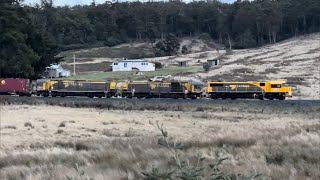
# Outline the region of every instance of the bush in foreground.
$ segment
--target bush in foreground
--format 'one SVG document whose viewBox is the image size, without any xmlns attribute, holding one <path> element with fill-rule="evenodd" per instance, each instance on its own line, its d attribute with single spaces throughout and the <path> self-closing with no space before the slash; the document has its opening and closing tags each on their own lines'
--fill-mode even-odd
<svg viewBox="0 0 320 180">
<path fill-rule="evenodd" d="M 163 125 L 159 125 L 158 121 L 154 125 L 151 121 L 150 124 L 157 128 L 160 132 L 160 137 L 158 140 L 158 144 L 166 148 L 173 158 L 175 163 L 175 169 L 168 171 L 164 171 L 158 168 L 154 167 L 152 168 L 151 172 L 142 172 L 144 179 L 149 180 L 169 180 L 173 179 L 190 180 L 199 180 L 203 179 L 218 180 L 253 180 L 251 179 L 264 180 L 271 179 L 271 178 L 261 174 L 254 172 L 248 175 L 241 174 L 227 173 L 223 171 L 223 162 L 228 159 L 219 157 L 219 158 L 212 160 L 208 160 L 200 154 L 195 155 L 195 160 L 187 157 L 184 151 L 184 145 L 180 143 L 175 142 L 171 142 L 169 139 L 168 132 L 164 130 Z"/>
</svg>

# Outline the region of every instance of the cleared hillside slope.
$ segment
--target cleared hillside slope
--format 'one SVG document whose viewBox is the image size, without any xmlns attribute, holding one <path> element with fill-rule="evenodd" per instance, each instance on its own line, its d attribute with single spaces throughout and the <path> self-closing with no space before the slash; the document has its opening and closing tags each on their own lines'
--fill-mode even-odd
<svg viewBox="0 0 320 180">
<path fill-rule="evenodd" d="M 221 58 L 222 64 L 220 67 L 212 69 L 207 73 L 198 73 L 197 75 L 204 79 L 211 80 L 240 81 L 277 80 L 285 80 L 289 84 L 293 86 L 293 92 L 295 98 L 312 99 L 320 99 L 320 39 L 320 33 L 316 33 L 287 40 L 276 44 L 270 45 L 255 49 L 235 50 L 232 55 L 223 55 Z"/>
<path fill-rule="evenodd" d="M 180 44 L 188 46 L 191 52 L 188 54 L 180 54 L 176 56 L 156 57 L 144 58 L 151 62 L 160 62 L 167 67 L 176 66 L 179 61 L 188 61 L 190 65 L 199 67 L 209 59 L 213 59 L 217 58 L 221 60 L 221 66 L 212 68 L 208 73 L 196 71 L 193 73 L 183 73 L 184 69 L 181 67 L 181 74 L 206 81 L 216 81 L 220 80 L 227 81 L 257 81 L 280 80 L 284 80 L 293 87 L 294 98 L 309 99 L 320 99 L 320 37 L 320 33 L 315 33 L 286 40 L 278 43 L 257 48 L 240 50 L 233 50 L 233 55 L 226 55 L 224 50 L 217 51 L 213 47 L 198 39 L 183 39 Z M 110 48 L 97 48 L 65 52 L 62 54 L 69 57 L 64 63 L 65 67 L 72 68 L 73 64 L 70 58 L 73 52 L 78 57 L 82 57 L 77 59 L 77 70 L 86 74 L 98 71 L 100 73 L 111 73 L 109 72 L 100 72 L 106 70 L 112 61 L 118 60 L 123 55 L 125 58 L 126 53 L 139 51 L 141 55 L 151 53 L 150 44 L 146 43 L 134 43 L 130 44 L 124 44 Z M 171 71 L 162 70 L 161 73 L 166 72 L 170 73 Z M 81 76 L 82 79 L 87 76 Z M 103 77 L 110 77 L 108 76 L 100 76 Z"/>
</svg>

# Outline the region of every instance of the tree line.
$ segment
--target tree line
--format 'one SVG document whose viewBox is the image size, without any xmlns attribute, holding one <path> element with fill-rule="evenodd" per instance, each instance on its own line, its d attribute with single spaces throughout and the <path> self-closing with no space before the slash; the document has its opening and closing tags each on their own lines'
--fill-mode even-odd
<svg viewBox="0 0 320 180">
<path fill-rule="evenodd" d="M 17 77 L 24 78 L 37 78 L 44 71 L 45 67 L 54 62 L 57 62 L 62 58 L 56 57 L 60 50 L 54 40 L 50 36 L 50 34 L 33 21 L 31 13 L 28 8 L 22 7 L 18 0 L 1 0 L 0 3 L 0 77 L 5 78 Z"/>
<path fill-rule="evenodd" d="M 34 16 L 57 42 L 60 45 L 65 49 L 70 49 L 87 46 L 102 45 L 112 46 L 123 42 L 134 41 L 149 41 L 153 42 L 157 39 L 164 39 L 168 34 L 172 33 L 178 37 L 195 36 L 203 33 L 207 33 L 216 41 L 223 44 L 228 45 L 230 40 L 234 48 L 247 48 L 259 46 L 269 43 L 273 43 L 298 35 L 320 31 L 320 0 L 256 0 L 252 1 L 244 0 L 239 0 L 232 4 L 228 4 L 215 0 L 207 1 L 197 1 L 186 3 L 179 0 L 171 0 L 168 2 L 112 2 L 108 1 L 103 4 L 95 4 L 93 0 L 92 5 L 68 7 L 70 6 L 58 7 L 54 7 L 51 0 L 42 0 L 42 3 L 36 7 L 32 8 L 32 12 Z"/>
<path fill-rule="evenodd" d="M 224 45 L 228 48 L 249 48 L 277 42 L 295 36 L 320 31 L 320 0 L 314 0 L 239 0 L 230 5 L 216 0 L 198 1 L 187 3 L 177 0 L 171 0 L 167 2 L 114 2 L 107 1 L 102 4 L 97 4 L 93 1 L 91 5 L 54 7 L 52 0 L 41 0 L 41 3 L 31 7 L 21 4 L 20 0 L 0 0 L 0 77 L 38 77 L 47 65 L 61 60 L 57 55 L 61 50 L 65 50 L 88 47 L 109 46 L 114 46 L 121 43 L 135 41 L 145 41 L 153 43 L 160 39 L 164 42 L 159 44 L 159 54 L 171 54 L 173 49 L 169 46 L 178 44 L 172 36 L 179 37 L 193 37 L 203 34 Z"/>
</svg>

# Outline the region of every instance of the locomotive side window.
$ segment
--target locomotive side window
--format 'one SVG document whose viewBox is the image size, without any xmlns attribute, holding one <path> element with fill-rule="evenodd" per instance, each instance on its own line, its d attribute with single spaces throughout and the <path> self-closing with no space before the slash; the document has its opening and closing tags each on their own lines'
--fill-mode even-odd
<svg viewBox="0 0 320 180">
<path fill-rule="evenodd" d="M 271 88 L 281 88 L 281 84 L 271 84 Z"/>
<path fill-rule="evenodd" d="M 222 87 L 224 85 L 222 84 L 210 84 L 211 87 Z"/>
<path fill-rule="evenodd" d="M 260 83 L 260 86 L 265 86 L 265 83 Z"/>
</svg>

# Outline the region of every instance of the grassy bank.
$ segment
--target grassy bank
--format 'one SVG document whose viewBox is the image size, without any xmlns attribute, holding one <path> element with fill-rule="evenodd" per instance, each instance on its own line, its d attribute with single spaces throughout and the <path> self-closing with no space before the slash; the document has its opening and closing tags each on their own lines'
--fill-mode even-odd
<svg viewBox="0 0 320 180">
<path fill-rule="evenodd" d="M 149 123 L 149 121 L 158 122 L 164 125 L 164 131 L 168 133 L 168 143 L 172 148 L 175 142 L 182 145 L 178 151 L 182 161 L 188 160 L 188 172 L 193 173 L 194 167 L 199 167 L 204 179 L 209 179 L 211 173 L 217 172 L 207 167 L 221 157 L 226 159 L 219 167 L 221 175 L 244 174 L 249 175 L 260 173 L 275 180 L 290 179 L 319 179 L 320 157 L 319 151 L 320 141 L 320 125 L 316 110 L 302 104 L 299 111 L 293 103 L 291 110 L 276 111 L 276 107 L 272 109 L 265 108 L 265 112 L 257 112 L 258 107 L 249 109 L 244 103 L 229 104 L 225 110 L 213 111 L 218 105 L 212 105 L 211 109 L 194 109 L 190 111 L 191 105 L 180 103 L 182 111 L 166 109 L 162 111 L 146 110 L 137 111 L 132 109 L 148 106 L 156 106 L 155 102 L 133 103 L 136 101 L 129 101 L 127 105 L 119 106 L 119 110 L 84 108 L 71 108 L 55 106 L 33 105 L 16 105 L 7 103 L 1 107 L 1 124 L 0 177 L 4 179 L 67 179 L 66 177 L 79 177 L 84 172 L 82 179 L 91 177 L 96 180 L 109 179 L 119 180 L 128 179 L 144 179 L 143 172 L 155 175 L 153 168 L 159 169 L 158 176 L 174 171 L 172 179 L 180 179 L 181 171 L 172 153 L 164 146 L 159 144 L 159 131 Z M 206 158 L 198 163 L 198 156 Z M 198 102 L 194 106 L 201 107 Z M 19 104 L 16 98 L 14 103 Z M 120 101 L 118 105 L 125 103 Z M 69 104 L 59 104 L 64 106 Z M 206 167 L 202 172 L 202 167 Z"/>
</svg>

